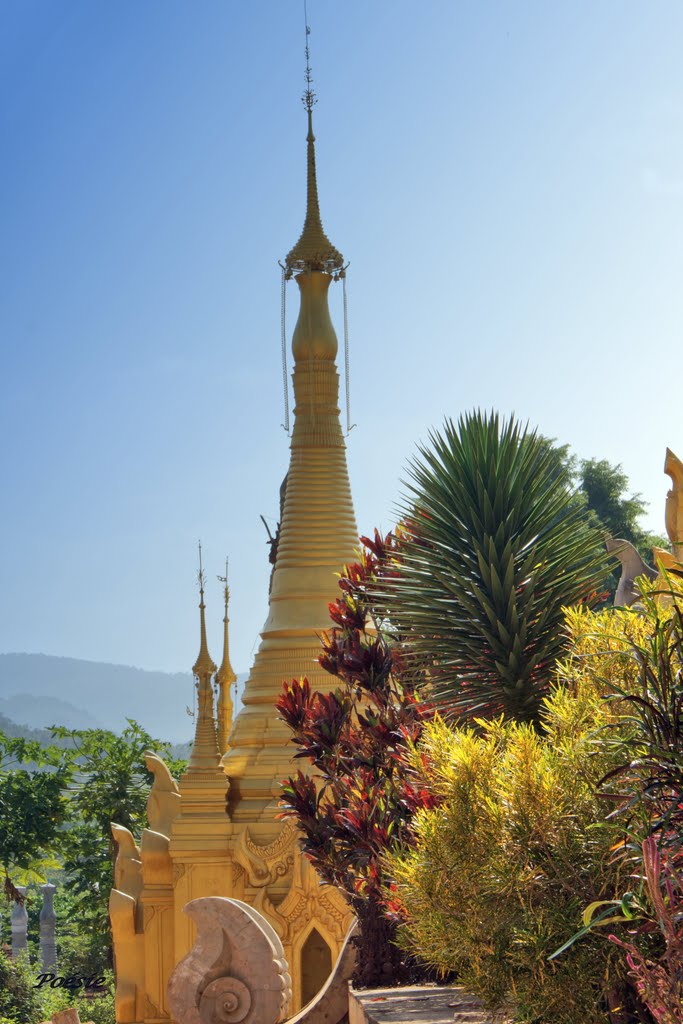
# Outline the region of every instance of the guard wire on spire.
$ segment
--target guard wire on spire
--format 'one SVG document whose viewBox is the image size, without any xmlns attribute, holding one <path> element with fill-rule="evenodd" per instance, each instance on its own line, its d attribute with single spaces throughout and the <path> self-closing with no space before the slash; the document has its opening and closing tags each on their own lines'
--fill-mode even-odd
<svg viewBox="0 0 683 1024">
<path fill-rule="evenodd" d="M 349 350 L 348 327 L 348 316 L 347 295 L 345 266 L 342 278 L 343 302 L 344 347 L 345 381 L 345 385 L 347 437 L 356 424 L 351 424 L 350 397 L 350 369 Z"/>
<path fill-rule="evenodd" d="M 281 425 L 287 434 L 290 435 L 289 403 L 287 356 L 286 321 L 286 271 L 284 266 L 280 264 L 282 268 L 281 307 L 281 351 L 284 405 L 284 423 Z"/>
<path fill-rule="evenodd" d="M 305 88 L 302 99 L 308 120 L 307 147 L 307 196 L 304 226 L 298 241 L 279 265 L 282 269 L 281 312 L 281 350 L 285 420 L 282 427 L 290 436 L 289 399 L 289 387 L 287 362 L 286 315 L 286 283 L 294 275 L 316 271 L 328 274 L 335 280 L 342 280 L 343 286 L 345 389 L 346 402 L 346 431 L 347 437 L 355 424 L 351 424 L 347 293 L 346 295 L 346 271 L 348 267 L 342 255 L 332 244 L 323 229 L 320 212 L 317 182 L 315 152 L 315 136 L 313 132 L 312 117 L 313 106 L 317 103 L 317 97 L 312 87 L 313 79 L 311 68 L 309 38 L 311 31 L 308 21 L 307 4 L 304 0 L 305 36 Z"/>
</svg>

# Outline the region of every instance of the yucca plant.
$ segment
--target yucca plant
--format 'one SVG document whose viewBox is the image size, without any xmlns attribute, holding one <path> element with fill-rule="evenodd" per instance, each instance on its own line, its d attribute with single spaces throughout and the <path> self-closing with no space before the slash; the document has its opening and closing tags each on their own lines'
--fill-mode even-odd
<svg viewBox="0 0 683 1024">
<path fill-rule="evenodd" d="M 501 713 L 521 721 L 537 721 L 556 660 L 564 649 L 563 608 L 581 602 L 591 606 L 597 601 L 608 571 L 600 533 L 592 524 L 551 443 L 513 420 L 477 411 L 459 418 L 457 426 L 448 419 L 441 433 L 436 432 L 411 463 L 402 513 L 403 529 L 396 559 L 381 581 L 375 598 L 388 612 L 405 656 L 427 667 L 433 682 L 434 697 L 450 710 L 466 717 L 492 717 Z"/>
</svg>

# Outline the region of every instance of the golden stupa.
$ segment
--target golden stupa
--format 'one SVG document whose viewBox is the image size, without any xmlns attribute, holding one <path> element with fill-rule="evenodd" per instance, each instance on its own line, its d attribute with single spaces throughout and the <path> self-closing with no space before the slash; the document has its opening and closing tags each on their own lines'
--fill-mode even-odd
<svg viewBox="0 0 683 1024">
<path fill-rule="evenodd" d="M 256 907 L 271 923 L 282 939 L 292 979 L 294 1013 L 312 998 L 324 982 L 340 950 L 353 916 L 338 890 L 323 885 L 300 851 L 294 827 L 277 820 L 279 784 L 292 770 L 293 748 L 273 706 L 284 681 L 307 674 L 314 688 L 329 689 L 329 677 L 318 667 L 319 634 L 329 626 L 328 603 L 336 597 L 336 574 L 344 563 L 354 560 L 357 537 L 338 402 L 337 339 L 328 308 L 328 286 L 344 274 L 343 258 L 323 231 L 318 201 L 312 111 L 314 100 L 307 67 L 307 204 L 303 232 L 283 264 L 286 278 L 294 277 L 300 289 L 300 309 L 292 340 L 295 407 L 291 449 L 266 620 L 261 643 L 245 687 L 243 707 L 230 728 L 232 713 L 231 687 L 235 679 L 228 654 L 228 589 L 225 577 L 224 656 L 218 672 L 206 644 L 203 574 L 200 562 L 200 652 L 193 669 L 198 693 L 194 746 L 188 768 L 177 785 L 161 759 L 150 754 L 146 761 L 155 778 L 148 806 L 149 826 L 138 845 L 127 830 L 113 826 L 118 852 L 110 904 L 116 966 L 116 1011 L 118 1024 L 167 1024 L 170 1020 L 165 990 L 172 970 L 193 945 L 193 925 L 182 909 L 192 898 L 217 895 L 238 898 Z M 212 681 L 219 691 L 215 713 Z"/>
</svg>

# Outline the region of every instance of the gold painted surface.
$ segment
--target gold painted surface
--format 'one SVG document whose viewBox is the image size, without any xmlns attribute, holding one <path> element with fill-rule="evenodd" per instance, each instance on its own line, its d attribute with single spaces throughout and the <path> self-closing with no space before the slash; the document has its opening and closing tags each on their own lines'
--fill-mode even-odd
<svg viewBox="0 0 683 1024">
<path fill-rule="evenodd" d="M 665 524 L 672 548 L 672 553 L 678 562 L 683 562 L 683 463 L 668 447 L 666 453 L 664 471 L 670 478 L 672 482 L 672 486 L 667 495 L 665 509 Z"/>
<path fill-rule="evenodd" d="M 313 132 L 311 103 L 307 106 L 308 123 L 307 146 L 307 200 L 304 226 L 300 237 L 285 259 L 285 265 L 288 276 L 300 271 L 323 270 L 333 273 L 341 271 L 343 264 L 343 256 L 331 243 L 323 229 L 319 205 L 315 155 L 315 136 Z"/>
<path fill-rule="evenodd" d="M 244 706 L 233 723 L 230 689 L 235 677 L 229 662 L 226 572 L 223 660 L 216 676 L 219 694 L 215 716 L 211 681 L 216 669 L 207 646 L 202 572 L 200 564 L 200 652 L 194 667 L 199 696 L 192 757 L 175 791 L 157 764 L 149 824 L 140 845 L 142 890 L 138 897 L 111 894 L 117 973 L 117 1022 L 168 1023 L 165 992 L 173 967 L 193 947 L 193 924 L 182 909 L 189 900 L 210 895 L 230 896 L 251 904 L 266 916 L 282 940 L 293 982 L 293 1013 L 302 1007 L 302 951 L 315 930 L 337 959 L 353 917 L 341 892 L 321 884 L 316 872 L 302 855 L 294 827 L 277 820 L 280 782 L 293 768 L 288 729 L 277 719 L 274 704 L 285 680 L 307 674 L 314 688 L 329 689 L 330 679 L 318 666 L 319 634 L 329 627 L 328 605 L 337 595 L 337 574 L 344 563 L 355 560 L 357 533 L 338 406 L 337 340 L 327 304 L 331 280 L 343 275 L 343 258 L 323 232 L 318 202 L 313 131 L 309 107 L 307 211 L 303 234 L 286 259 L 286 276 L 295 274 L 300 293 L 300 310 L 292 341 L 295 406 L 289 469 L 267 618 L 243 698 Z M 140 879 L 126 884 L 140 893 Z M 315 935 L 307 948 L 317 948 Z"/>
<path fill-rule="evenodd" d="M 671 547 L 671 551 L 659 548 L 654 548 L 653 553 L 655 565 L 660 566 L 666 571 L 675 570 L 680 571 L 683 564 L 683 464 L 671 449 L 667 448 L 664 467 L 664 473 L 669 476 L 673 484 L 667 494 L 665 506 L 665 524 Z M 663 586 L 665 581 L 661 580 Z"/>
<path fill-rule="evenodd" d="M 217 729 L 219 750 L 222 755 L 227 751 L 230 732 L 232 728 L 233 716 L 233 702 L 231 694 L 232 687 L 236 681 L 237 677 L 232 668 L 229 653 L 229 619 L 228 614 L 229 598 L 228 575 L 228 564 L 226 559 L 226 576 L 218 578 L 224 583 L 223 654 L 222 661 L 215 678 L 219 691 L 217 706 Z"/>
<path fill-rule="evenodd" d="M 234 822 L 272 822 L 272 837 L 281 826 L 274 823 L 280 782 L 291 769 L 292 749 L 287 728 L 278 719 L 273 706 L 286 680 L 306 674 L 317 689 L 329 689 L 331 679 L 317 666 L 320 633 L 329 627 L 328 603 L 336 597 L 337 574 L 344 563 L 355 560 L 357 533 L 338 407 L 338 376 L 334 360 L 337 349 L 337 338 L 329 314 L 327 294 L 331 279 L 328 274 L 316 271 L 297 275 L 301 296 L 300 314 L 293 335 L 295 415 L 282 521 L 269 603 L 269 613 L 261 635 L 262 640 L 243 694 L 244 707 L 236 719 L 230 739 L 230 749 L 221 761 L 231 781 L 230 806 Z"/>
</svg>

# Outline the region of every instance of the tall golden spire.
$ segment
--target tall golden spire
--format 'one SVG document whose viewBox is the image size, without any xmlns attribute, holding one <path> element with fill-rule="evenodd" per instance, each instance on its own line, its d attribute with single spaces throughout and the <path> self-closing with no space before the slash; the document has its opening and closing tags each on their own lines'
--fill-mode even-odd
<svg viewBox="0 0 683 1024">
<path fill-rule="evenodd" d="M 199 566 L 198 579 L 200 590 L 200 652 L 192 669 L 197 681 L 198 702 L 195 729 L 195 735 L 189 765 L 190 770 L 214 767 L 218 764 L 220 753 L 217 740 L 216 727 L 213 710 L 213 696 L 211 682 L 216 666 L 209 654 L 206 635 L 204 594 L 204 576 L 202 561 L 201 543 L 199 543 Z"/>
<path fill-rule="evenodd" d="M 344 275 L 343 257 L 329 241 L 322 228 L 318 202 L 312 117 L 313 96 L 307 40 L 306 91 L 303 98 L 308 117 L 308 185 L 306 218 L 301 238 L 285 259 L 285 277 L 294 275 L 300 291 L 300 311 L 292 338 L 294 410 L 290 460 L 266 622 L 261 633 L 261 643 L 245 687 L 243 705 L 230 735 L 230 749 L 221 761 L 230 779 L 229 810 L 234 823 L 259 824 L 261 839 L 273 839 L 281 828 L 276 819 L 282 779 L 291 771 L 292 746 L 289 732 L 273 708 L 284 682 L 306 674 L 315 690 L 330 690 L 330 679 L 317 664 L 321 633 L 329 627 L 329 604 L 337 594 L 337 575 L 344 564 L 355 561 L 358 542 L 339 407 L 339 377 L 336 365 L 338 345 L 328 306 L 328 290 L 332 281 Z"/>
<path fill-rule="evenodd" d="M 233 703 L 231 695 L 231 689 L 237 678 L 231 666 L 229 655 L 229 624 L 228 611 L 229 597 L 228 574 L 228 559 L 226 558 L 225 577 L 217 577 L 224 585 L 224 624 L 223 655 L 221 664 L 216 675 L 216 681 L 219 687 L 219 692 L 217 710 L 217 725 L 219 750 L 223 754 L 228 750 L 228 740 L 232 726 L 233 712 Z"/>
<path fill-rule="evenodd" d="M 302 233 L 298 241 L 285 258 L 285 272 L 287 279 L 303 271 L 318 270 L 336 276 L 342 271 L 344 262 L 342 254 L 333 246 L 324 231 L 321 219 L 318 194 L 315 155 L 315 139 L 312 122 L 312 109 L 317 100 L 315 93 L 312 88 L 312 77 L 310 65 L 310 50 L 308 40 L 310 29 L 306 20 L 306 70 L 305 75 L 306 87 L 302 100 L 307 111 L 308 123 L 307 146 L 307 200 L 305 220 Z"/>
</svg>

